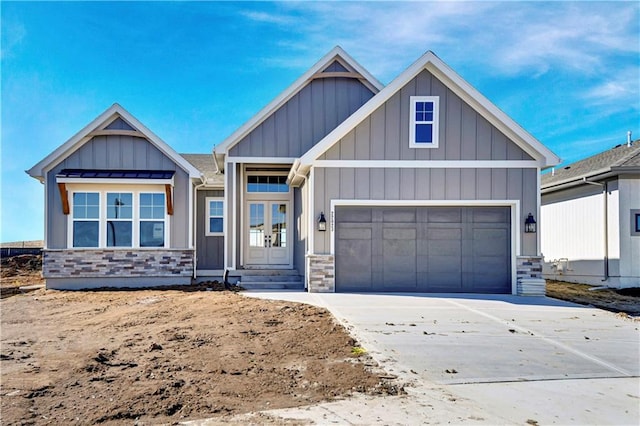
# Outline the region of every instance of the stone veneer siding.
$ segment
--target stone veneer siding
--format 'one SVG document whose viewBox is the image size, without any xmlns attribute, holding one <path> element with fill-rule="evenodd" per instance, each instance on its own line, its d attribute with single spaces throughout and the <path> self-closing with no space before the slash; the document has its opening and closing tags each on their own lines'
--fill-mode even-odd
<svg viewBox="0 0 640 426">
<path fill-rule="evenodd" d="M 194 254 L 193 250 L 175 249 L 95 249 L 73 250 L 43 250 L 43 278 L 77 278 L 160 277 L 189 277 L 193 276 Z"/>
<path fill-rule="evenodd" d="M 307 255 L 307 266 L 308 292 L 335 292 L 335 264 L 333 255 L 319 255 L 313 254 L 311 255 Z"/>
<path fill-rule="evenodd" d="M 543 258 L 540 256 L 517 256 L 517 294 L 525 296 L 544 296 L 546 292 L 546 282 L 542 276 L 542 268 Z"/>
</svg>

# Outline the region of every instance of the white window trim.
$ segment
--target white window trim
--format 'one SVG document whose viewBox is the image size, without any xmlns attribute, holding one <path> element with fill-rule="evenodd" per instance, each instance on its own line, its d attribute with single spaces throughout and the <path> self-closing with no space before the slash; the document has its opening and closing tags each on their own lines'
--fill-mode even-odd
<svg viewBox="0 0 640 426">
<path fill-rule="evenodd" d="M 409 148 L 439 148 L 439 96 L 411 96 L 410 99 Z M 426 102 L 434 102 L 432 137 L 432 143 L 417 143 L 415 140 L 415 127 L 417 123 L 422 123 L 416 121 L 416 102 Z"/>
<path fill-rule="evenodd" d="M 205 219 L 205 236 L 224 236 L 225 220 L 225 197 L 205 197 L 205 209 L 206 209 L 204 217 Z M 223 221 L 223 231 L 219 232 L 210 232 L 209 223 L 209 219 L 213 217 L 220 217 Z M 219 216 L 210 216 L 210 202 L 213 201 L 222 202 L 223 208 L 222 214 Z"/>
<path fill-rule="evenodd" d="M 108 185 L 86 184 L 68 184 L 67 188 L 69 195 L 70 212 L 67 216 L 67 248 L 74 250 L 125 250 L 140 249 L 144 250 L 165 249 L 170 247 L 170 220 L 165 203 L 164 228 L 164 245 L 161 247 L 140 247 L 140 223 L 144 221 L 158 221 L 162 219 L 140 219 L 140 193 L 162 194 L 166 197 L 165 189 L 163 185 L 157 185 L 153 184 L 145 185 Z M 98 247 L 73 247 L 73 193 L 88 192 L 99 193 L 100 200 L 99 223 L 99 236 Z M 132 235 L 132 246 L 107 247 L 106 227 L 108 219 L 106 214 L 107 194 L 112 192 L 132 193 L 133 200 Z"/>
</svg>

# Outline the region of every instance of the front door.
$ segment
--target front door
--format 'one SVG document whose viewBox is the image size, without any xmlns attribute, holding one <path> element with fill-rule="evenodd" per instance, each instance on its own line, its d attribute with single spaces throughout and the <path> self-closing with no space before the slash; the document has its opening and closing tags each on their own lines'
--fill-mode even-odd
<svg viewBox="0 0 640 426">
<path fill-rule="evenodd" d="M 247 204 L 246 230 L 247 234 L 247 257 L 244 262 L 248 266 L 271 266 L 288 267 L 291 262 L 290 254 L 291 236 L 289 232 L 289 201 L 256 201 L 250 200 Z"/>
</svg>

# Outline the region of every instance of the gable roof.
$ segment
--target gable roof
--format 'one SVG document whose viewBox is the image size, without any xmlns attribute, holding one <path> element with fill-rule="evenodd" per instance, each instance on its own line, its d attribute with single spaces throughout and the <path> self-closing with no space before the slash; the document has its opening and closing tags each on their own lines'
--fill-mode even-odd
<svg viewBox="0 0 640 426">
<path fill-rule="evenodd" d="M 417 76 L 424 68 L 430 72 L 481 115 L 535 159 L 541 162 L 541 167 L 546 168 L 560 163 L 560 158 L 520 126 L 467 82 L 440 59 L 432 51 L 428 51 L 358 110 L 337 127 L 300 158 L 299 163 L 303 171 L 309 167 L 319 157 L 388 100 L 411 80 Z"/>
<path fill-rule="evenodd" d="M 122 107 L 115 102 L 113 105 L 73 136 L 26 172 L 31 176 L 43 182 L 45 173 L 69 155 L 77 150 L 99 133 L 106 134 L 125 134 L 145 138 L 193 178 L 200 178 L 201 174 L 198 169 L 182 157 L 167 144 Z M 123 129 L 114 129 L 110 125 L 119 119 L 123 120 L 133 130 Z M 114 127 L 125 127 L 120 124 Z"/>
<path fill-rule="evenodd" d="M 253 130 L 257 127 L 308 84 L 318 72 L 319 74 L 328 68 L 335 67 L 334 62 L 340 64 L 339 68 L 351 68 L 364 79 L 362 82 L 371 90 L 375 93 L 379 92 L 384 86 L 362 66 L 343 50 L 340 46 L 336 46 L 286 89 L 249 120 L 213 149 L 214 154 L 224 154 Z"/>
<path fill-rule="evenodd" d="M 550 189 L 560 185 L 565 186 L 574 183 L 578 184 L 586 178 L 596 178 L 605 177 L 611 173 L 628 171 L 637 173 L 640 172 L 640 140 L 637 140 L 630 146 L 623 144 L 576 162 L 554 171 L 554 173 L 548 173 L 542 176 L 541 181 L 541 185 L 542 189 Z"/>
</svg>

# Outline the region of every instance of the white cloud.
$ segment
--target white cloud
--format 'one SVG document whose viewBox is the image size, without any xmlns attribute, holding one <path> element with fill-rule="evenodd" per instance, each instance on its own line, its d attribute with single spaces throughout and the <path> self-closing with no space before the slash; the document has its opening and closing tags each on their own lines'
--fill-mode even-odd
<svg viewBox="0 0 640 426">
<path fill-rule="evenodd" d="M 583 98 L 596 106 L 605 104 L 609 105 L 624 104 L 625 108 L 631 105 L 640 110 L 640 99 L 638 98 L 640 91 L 640 70 L 637 68 L 625 68 L 610 70 L 602 81 L 584 92 Z"/>
<path fill-rule="evenodd" d="M 2 41 L 0 49 L 0 58 L 4 60 L 11 57 L 16 47 L 20 45 L 26 36 L 26 30 L 23 24 L 18 22 L 6 22 L 2 21 Z"/>
</svg>

